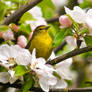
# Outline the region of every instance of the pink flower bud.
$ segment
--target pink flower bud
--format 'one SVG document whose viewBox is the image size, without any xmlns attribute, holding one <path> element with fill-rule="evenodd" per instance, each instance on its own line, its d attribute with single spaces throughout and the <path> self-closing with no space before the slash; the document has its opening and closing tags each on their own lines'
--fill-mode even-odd
<svg viewBox="0 0 92 92">
<path fill-rule="evenodd" d="M 5 40 L 14 40 L 14 33 L 10 30 L 7 31 L 2 33 L 2 38 Z"/>
<path fill-rule="evenodd" d="M 13 24 L 9 27 L 12 27 L 10 28 L 16 32 L 18 32 L 19 28 L 17 25 Z"/>
<path fill-rule="evenodd" d="M 0 34 L 0 38 L 2 38 L 3 33 L 1 31 Z"/>
<path fill-rule="evenodd" d="M 27 40 L 25 36 L 23 35 L 22 35 L 18 37 L 17 42 L 17 43 L 20 47 L 25 48 L 27 44 Z"/>
<path fill-rule="evenodd" d="M 68 16 L 64 15 L 63 15 L 59 17 L 59 22 L 62 28 L 63 27 L 71 27 L 72 23 L 72 22 L 69 18 Z"/>
</svg>

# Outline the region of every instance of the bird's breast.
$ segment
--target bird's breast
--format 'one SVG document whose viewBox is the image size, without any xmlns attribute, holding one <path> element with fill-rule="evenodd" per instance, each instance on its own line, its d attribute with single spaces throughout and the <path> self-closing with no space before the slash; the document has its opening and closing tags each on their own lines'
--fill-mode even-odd
<svg viewBox="0 0 92 92">
<path fill-rule="evenodd" d="M 30 49 L 31 53 L 33 49 L 36 48 L 36 56 L 38 57 L 42 57 L 46 59 L 50 56 L 52 49 L 52 39 L 48 33 L 47 33 L 44 35 L 42 34 L 38 36 L 35 36 L 31 43 Z"/>
</svg>

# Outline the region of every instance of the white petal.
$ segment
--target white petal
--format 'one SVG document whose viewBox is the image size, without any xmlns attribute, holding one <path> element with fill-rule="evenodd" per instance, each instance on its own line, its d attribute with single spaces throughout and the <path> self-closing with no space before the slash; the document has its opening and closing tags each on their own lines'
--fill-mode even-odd
<svg viewBox="0 0 92 92">
<path fill-rule="evenodd" d="M 79 23 L 84 23 L 85 22 L 86 14 L 85 13 L 80 7 L 76 6 L 75 5 L 74 10 L 70 10 L 69 8 L 65 7 L 65 12 L 71 16 L 73 20 L 74 20 Z"/>
<path fill-rule="evenodd" d="M 36 59 L 36 49 L 34 48 L 32 52 L 32 61 L 35 61 Z"/>
<path fill-rule="evenodd" d="M 57 82 L 57 78 L 55 77 L 51 74 L 52 75 L 48 76 L 48 84 L 51 85 L 55 85 Z"/>
<path fill-rule="evenodd" d="M 47 78 L 41 77 L 40 76 L 39 81 L 40 87 L 44 90 L 42 91 L 49 92 L 49 87 Z"/>
<path fill-rule="evenodd" d="M 92 9 L 89 9 L 87 13 L 87 16 L 92 18 Z"/>
<path fill-rule="evenodd" d="M 31 16 L 38 17 L 42 17 L 42 15 L 41 8 L 37 6 L 36 6 L 30 10 L 28 11 L 33 15 Z"/>
<path fill-rule="evenodd" d="M 67 87 L 67 83 L 63 80 L 61 79 L 62 80 L 58 80 L 57 84 L 52 88 L 60 89 L 65 88 Z"/>
<path fill-rule="evenodd" d="M 69 70 L 70 72 L 70 66 L 72 63 L 72 58 L 71 58 L 64 60 L 64 61 L 57 64 L 56 63 L 56 68 L 57 72 L 61 75 L 62 78 L 65 79 L 71 80 L 70 74 Z"/>
<path fill-rule="evenodd" d="M 76 48 L 77 44 L 76 43 L 76 38 L 75 38 L 71 36 L 68 36 L 65 38 L 67 43 L 74 48 Z"/>
<path fill-rule="evenodd" d="M 0 72 L 0 82 L 5 83 L 9 82 L 10 76 L 11 75 L 7 72 Z"/>
<path fill-rule="evenodd" d="M 50 55 L 49 60 L 51 60 L 55 58 L 56 58 L 54 51 L 52 51 L 51 56 Z"/>
</svg>

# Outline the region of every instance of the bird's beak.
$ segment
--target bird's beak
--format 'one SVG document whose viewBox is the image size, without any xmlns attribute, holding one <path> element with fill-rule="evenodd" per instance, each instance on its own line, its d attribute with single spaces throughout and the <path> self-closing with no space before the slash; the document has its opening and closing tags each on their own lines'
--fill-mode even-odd
<svg viewBox="0 0 92 92">
<path fill-rule="evenodd" d="M 48 26 L 44 29 L 48 30 L 50 27 L 51 26 Z"/>
</svg>

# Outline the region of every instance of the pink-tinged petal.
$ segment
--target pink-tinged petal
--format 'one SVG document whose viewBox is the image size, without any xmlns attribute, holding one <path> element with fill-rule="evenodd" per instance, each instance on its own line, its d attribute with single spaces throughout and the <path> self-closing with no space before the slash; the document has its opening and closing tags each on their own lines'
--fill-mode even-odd
<svg viewBox="0 0 92 92">
<path fill-rule="evenodd" d="M 27 40 L 25 36 L 23 35 L 22 35 L 18 37 L 18 39 L 17 43 L 20 47 L 25 48 L 27 44 Z"/>
<path fill-rule="evenodd" d="M 14 40 L 14 34 L 11 30 L 7 30 L 9 31 L 3 32 L 2 37 L 4 40 Z"/>
<path fill-rule="evenodd" d="M 59 18 L 59 22 L 62 28 L 63 27 L 71 27 L 72 26 L 72 22 L 69 18 L 69 17 L 65 15 L 61 15 Z"/>
<path fill-rule="evenodd" d="M 0 32 L 0 38 L 2 38 L 3 32 Z"/>
<path fill-rule="evenodd" d="M 77 44 L 76 43 L 76 38 L 72 36 L 68 36 L 65 38 L 67 43 L 74 48 L 76 48 Z"/>
<path fill-rule="evenodd" d="M 9 26 L 11 27 L 11 29 L 16 32 L 20 31 L 19 30 L 19 27 L 17 25 L 13 24 Z"/>
</svg>

